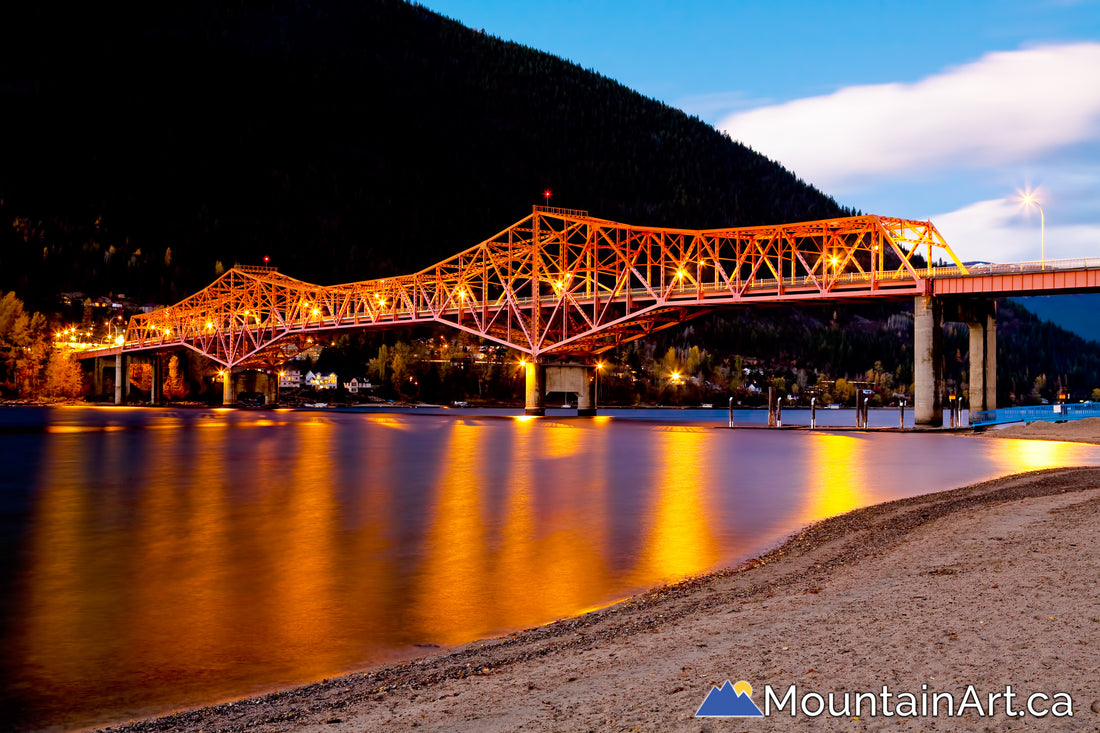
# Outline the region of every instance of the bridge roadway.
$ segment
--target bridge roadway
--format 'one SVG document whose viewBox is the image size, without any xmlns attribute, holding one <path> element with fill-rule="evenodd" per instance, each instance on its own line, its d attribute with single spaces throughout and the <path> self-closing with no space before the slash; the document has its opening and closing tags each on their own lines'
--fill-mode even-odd
<svg viewBox="0 0 1100 733">
<path fill-rule="evenodd" d="M 262 391 L 272 393 L 278 367 L 310 345 L 314 336 L 327 332 L 428 323 L 445 324 L 512 348 L 526 356 L 528 413 L 540 414 L 547 391 L 574 392 L 582 413 L 592 412 L 592 360 L 597 354 L 717 308 L 794 302 L 839 302 L 870 298 L 914 299 L 916 420 L 937 425 L 942 419 L 942 325 L 945 318 L 970 324 L 972 410 L 995 408 L 996 340 L 992 296 L 1100 291 L 1100 258 L 965 267 L 930 223 L 871 215 L 774 226 L 705 230 L 639 227 L 591 217 L 584 211 L 535 207 L 528 217 L 458 255 L 412 275 L 329 286 L 310 285 L 265 267 L 234 267 L 209 286 L 176 305 L 130 319 L 122 346 L 84 352 L 80 358 L 116 357 L 116 403 L 121 401 L 123 357 L 180 348 L 195 350 L 223 366 L 226 403 L 235 402 L 234 374 L 255 369 L 266 375 Z M 939 260 L 952 266 L 928 268 L 921 265 Z"/>
</svg>

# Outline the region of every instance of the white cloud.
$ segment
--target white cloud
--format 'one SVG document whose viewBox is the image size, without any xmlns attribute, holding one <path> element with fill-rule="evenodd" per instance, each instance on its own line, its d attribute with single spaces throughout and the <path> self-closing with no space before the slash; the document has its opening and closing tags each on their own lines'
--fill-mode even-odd
<svg viewBox="0 0 1100 733">
<path fill-rule="evenodd" d="M 963 261 L 1015 262 L 1040 260 L 1042 252 L 1042 234 L 1039 213 L 1034 210 L 1025 210 L 1019 200 L 1014 198 L 1003 198 L 978 202 L 955 211 L 931 217 L 933 223 L 955 253 Z M 1068 259 L 1085 257 L 1096 258 L 1100 265 L 1100 224 L 1084 224 L 1053 226 L 1045 226 L 1045 247 L 1047 260 Z"/>
<path fill-rule="evenodd" d="M 806 180 L 831 193 L 839 193 L 873 177 L 892 178 L 921 175 L 952 169 L 1017 164 L 1035 160 L 1045 153 L 1100 136 L 1100 43 L 1088 42 L 991 53 L 972 63 L 955 67 L 910 84 L 897 83 L 846 87 L 829 95 L 802 99 L 734 114 L 718 125 L 735 139 L 776 160 Z"/>
</svg>

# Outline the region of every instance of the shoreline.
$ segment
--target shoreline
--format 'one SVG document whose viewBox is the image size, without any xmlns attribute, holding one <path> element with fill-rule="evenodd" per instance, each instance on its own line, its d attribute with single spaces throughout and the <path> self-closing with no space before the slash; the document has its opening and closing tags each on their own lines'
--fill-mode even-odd
<svg viewBox="0 0 1100 733">
<path fill-rule="evenodd" d="M 766 554 L 738 566 L 653 589 L 609 607 L 497 638 L 477 641 L 411 661 L 350 674 L 288 690 L 99 730 L 121 731 L 234 730 L 258 726 L 266 730 L 303 731 L 403 728 L 464 730 L 661 729 L 706 730 L 710 723 L 692 716 L 709 689 L 726 679 L 811 684 L 820 690 L 874 690 L 889 675 L 904 689 L 943 685 L 945 678 L 974 667 L 983 655 L 958 644 L 959 630 L 926 635 L 927 618 L 914 623 L 906 612 L 881 601 L 899 588 L 944 585 L 941 597 L 954 626 L 975 626 L 987 636 L 997 628 L 998 648 L 1013 644 L 1015 613 L 995 624 L 988 602 L 956 586 L 964 580 L 985 582 L 985 593 L 1000 597 L 998 609 L 1032 601 L 1010 591 L 1050 565 L 1012 569 L 1013 581 L 963 567 L 979 548 L 1002 564 L 1032 563 L 1035 552 L 997 553 L 1006 531 L 990 529 L 1008 523 L 1013 531 L 1035 533 L 1035 525 L 1015 527 L 1019 516 L 1063 512 L 1057 527 L 1042 527 L 1064 551 L 1076 557 L 1088 545 L 1087 569 L 1100 566 L 1100 543 L 1060 541 L 1058 535 L 1072 530 L 1100 540 L 1100 468 L 1057 468 L 1015 475 L 956 489 L 871 506 L 809 525 Z M 1076 672 L 1049 680 L 1048 692 L 1079 680 L 1085 685 L 1076 704 L 1076 723 L 1100 720 L 1089 706 L 1100 697 L 1100 677 L 1088 661 L 1070 663 Z M 1100 631 L 1100 616 L 1088 590 L 1078 594 L 1063 580 L 1059 591 L 1083 609 L 1078 632 L 1095 637 Z M 1007 655 L 982 669 L 990 692 L 1009 684 L 1026 685 L 1029 677 L 996 673 L 1019 667 Z M 863 649 L 861 664 L 836 666 L 830 657 L 851 655 L 867 643 L 868 635 L 876 648 L 894 650 L 889 668 Z M 991 537 L 957 558 L 957 524 L 969 522 Z M 933 569 L 907 575 L 899 569 L 920 559 L 919 544 L 930 561 L 945 553 Z M 796 648 L 810 660 L 788 669 L 774 663 Z M 1066 613 L 1059 608 L 1058 616 L 1022 613 L 1030 624 L 1049 625 Z M 965 652 L 959 660 L 943 657 L 945 643 Z M 808 722 L 785 715 L 777 724 L 794 727 Z M 857 603 L 850 593 L 856 589 L 872 597 Z M 1085 639 L 1075 653 L 1094 656 Z M 928 605 L 930 596 L 916 594 L 916 607 Z M 1086 507 L 1072 520 L 1067 507 Z M 835 632 L 846 624 L 855 637 Z M 831 644 L 820 636 L 834 628 Z M 1063 656 L 1047 667 L 1057 672 Z M 817 724 L 850 722 L 821 718 Z M 1081 522 L 1092 515 L 1091 528 Z"/>
</svg>

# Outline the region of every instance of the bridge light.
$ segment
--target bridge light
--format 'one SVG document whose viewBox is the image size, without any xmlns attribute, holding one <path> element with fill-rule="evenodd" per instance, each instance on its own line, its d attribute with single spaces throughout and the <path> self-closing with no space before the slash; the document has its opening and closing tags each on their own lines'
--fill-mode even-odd
<svg viewBox="0 0 1100 733">
<path fill-rule="evenodd" d="M 545 199 L 547 206 L 552 195 L 552 191 L 548 188 L 544 190 L 543 195 Z"/>
<path fill-rule="evenodd" d="M 115 342 L 118 346 L 122 346 L 124 344 L 125 340 L 125 336 L 121 334 L 120 334 L 116 337 Z"/>
<path fill-rule="evenodd" d="M 312 309 L 312 314 L 313 316 L 317 316 L 320 312 L 319 309 L 315 308 Z"/>
<path fill-rule="evenodd" d="M 1041 224 L 1041 265 L 1045 266 L 1045 214 L 1039 201 L 1037 200 L 1032 192 L 1028 192 L 1021 197 L 1022 203 L 1026 206 L 1034 205 L 1040 210 Z"/>
</svg>

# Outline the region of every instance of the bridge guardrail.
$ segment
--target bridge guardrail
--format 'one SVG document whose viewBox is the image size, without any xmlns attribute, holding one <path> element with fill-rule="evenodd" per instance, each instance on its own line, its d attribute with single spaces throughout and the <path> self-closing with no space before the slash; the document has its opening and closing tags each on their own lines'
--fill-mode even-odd
<svg viewBox="0 0 1100 733">
<path fill-rule="evenodd" d="M 971 426 L 978 427 L 1019 422 L 1054 421 L 1066 421 L 1100 416 L 1100 403 L 1094 402 L 1074 403 L 1005 408 L 996 410 L 975 412 L 971 412 Z"/>
</svg>

